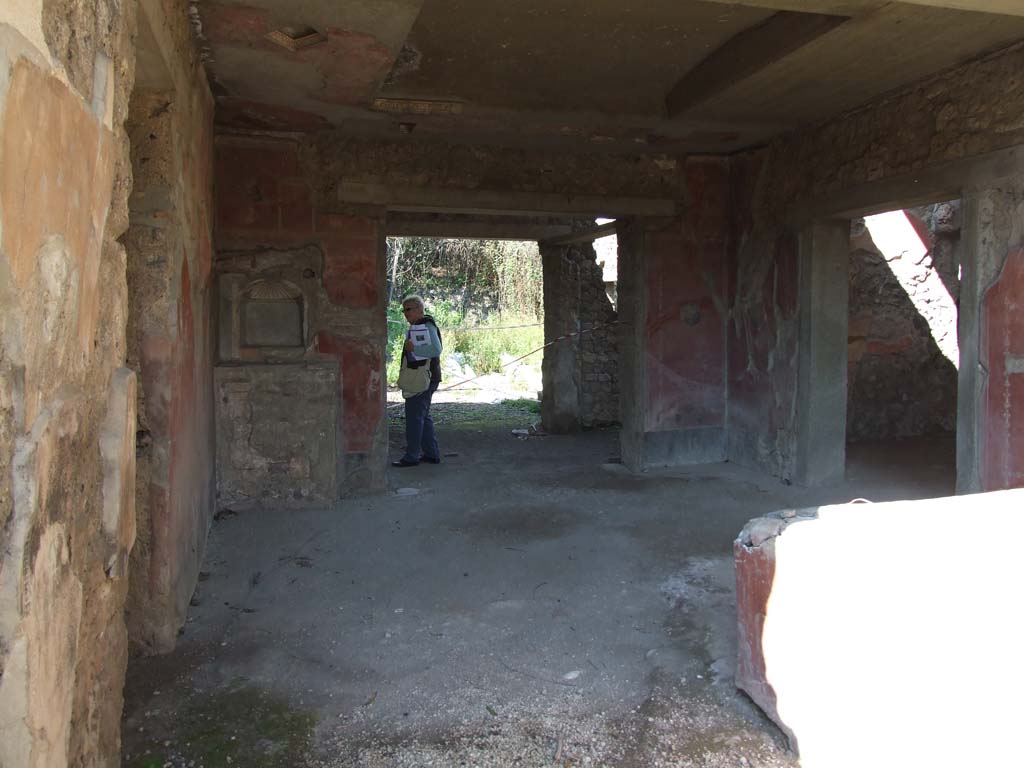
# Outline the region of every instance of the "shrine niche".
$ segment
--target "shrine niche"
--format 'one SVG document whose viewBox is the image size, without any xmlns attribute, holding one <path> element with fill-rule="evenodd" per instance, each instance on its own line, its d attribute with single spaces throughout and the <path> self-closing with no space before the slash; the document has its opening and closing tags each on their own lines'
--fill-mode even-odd
<svg viewBox="0 0 1024 768">
<path fill-rule="evenodd" d="M 223 255 L 215 262 L 218 275 L 218 363 L 214 371 L 217 459 L 216 482 L 217 503 L 222 506 L 267 502 L 282 504 L 330 503 L 339 496 L 339 466 L 342 437 L 341 369 L 338 360 L 321 356 L 314 342 L 324 304 L 320 280 L 322 255 L 315 246 L 289 250 L 268 249 Z"/>
<path fill-rule="evenodd" d="M 308 247 L 288 251 L 268 250 L 222 257 L 216 263 L 218 275 L 218 358 L 221 363 L 254 362 L 294 362 L 318 357 L 311 352 L 313 330 L 316 326 L 322 291 L 319 280 L 322 257 L 318 248 Z"/>
<path fill-rule="evenodd" d="M 262 279 L 254 282 L 242 293 L 239 306 L 241 335 L 240 346 L 244 348 L 304 348 L 304 304 L 301 289 L 286 281 Z"/>
</svg>

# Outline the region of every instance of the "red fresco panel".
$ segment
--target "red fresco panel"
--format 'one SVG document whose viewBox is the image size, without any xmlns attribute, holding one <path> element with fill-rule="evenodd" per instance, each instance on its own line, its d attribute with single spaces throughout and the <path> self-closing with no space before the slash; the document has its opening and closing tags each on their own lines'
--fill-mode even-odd
<svg viewBox="0 0 1024 768">
<path fill-rule="evenodd" d="M 380 297 L 380 242 L 376 234 L 372 237 L 324 234 L 319 237 L 324 249 L 323 284 L 332 302 L 343 306 L 355 308 L 371 308 L 376 306 Z"/>
<path fill-rule="evenodd" d="M 366 453 L 372 449 L 373 440 L 383 414 L 383 403 L 382 390 L 384 378 L 384 367 L 380 352 L 375 345 L 364 340 L 338 336 L 321 330 L 316 337 L 316 349 L 322 354 L 339 360 L 342 373 L 342 407 L 340 411 L 345 451 L 349 453 Z"/>
<path fill-rule="evenodd" d="M 988 377 L 985 401 L 984 436 L 981 473 L 984 491 L 1024 487 L 1024 249 L 1017 249 L 1008 256 L 999 280 L 986 294 L 983 307 L 982 352 L 988 368 Z"/>
<path fill-rule="evenodd" d="M 660 430 L 722 425 L 724 417 L 724 348 L 722 320 L 693 250 L 677 233 L 651 235 L 648 253 L 648 317 L 646 325 L 647 348 L 648 408 L 646 428 L 653 431 Z"/>
</svg>

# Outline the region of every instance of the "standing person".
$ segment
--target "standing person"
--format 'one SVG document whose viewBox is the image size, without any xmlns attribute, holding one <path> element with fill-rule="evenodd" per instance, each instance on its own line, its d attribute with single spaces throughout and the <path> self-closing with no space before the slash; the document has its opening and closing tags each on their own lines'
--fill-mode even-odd
<svg viewBox="0 0 1024 768">
<path fill-rule="evenodd" d="M 442 463 L 430 411 L 431 400 L 441 381 L 440 355 L 442 350 L 441 335 L 434 319 L 425 313 L 423 299 L 418 295 L 412 294 L 403 299 L 403 312 L 409 325 L 403 350 L 406 365 L 411 368 L 418 368 L 428 364 L 430 373 L 430 383 L 426 391 L 405 399 L 406 433 L 406 452 L 400 460 L 392 462 L 393 467 L 412 467 L 423 461 L 432 464 Z"/>
</svg>

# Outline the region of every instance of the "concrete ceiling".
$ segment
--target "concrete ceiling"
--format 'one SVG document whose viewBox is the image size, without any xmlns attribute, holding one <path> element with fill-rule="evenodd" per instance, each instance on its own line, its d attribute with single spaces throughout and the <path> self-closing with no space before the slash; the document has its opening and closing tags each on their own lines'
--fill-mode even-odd
<svg viewBox="0 0 1024 768">
<path fill-rule="evenodd" d="M 435 138 L 513 146 L 563 146 L 569 151 L 660 152 L 727 152 L 758 143 L 777 133 L 851 109 L 891 90 L 1024 39 L 1024 3 L 1019 0 L 737 0 L 348 0 L 201 0 L 197 4 L 212 86 L 218 101 L 218 123 L 232 127 L 289 130 L 333 126 L 355 136 Z M 295 52 L 266 39 L 269 32 L 285 27 L 312 27 L 327 39 Z"/>
</svg>

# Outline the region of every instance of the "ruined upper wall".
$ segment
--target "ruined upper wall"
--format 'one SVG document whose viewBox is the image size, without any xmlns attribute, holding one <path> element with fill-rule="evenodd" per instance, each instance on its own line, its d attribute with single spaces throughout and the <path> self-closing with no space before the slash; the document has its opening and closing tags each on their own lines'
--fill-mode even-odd
<svg viewBox="0 0 1024 768">
<path fill-rule="evenodd" d="M 925 169 L 977 157 L 1024 143 L 1024 43 L 1015 46 L 927 80 L 827 122 L 783 137 L 761 150 L 739 156 L 740 165 L 759 165 L 753 204 L 757 219 L 786 216 L 799 204 L 811 206 L 815 200 L 862 185 L 878 183 Z"/>
</svg>

